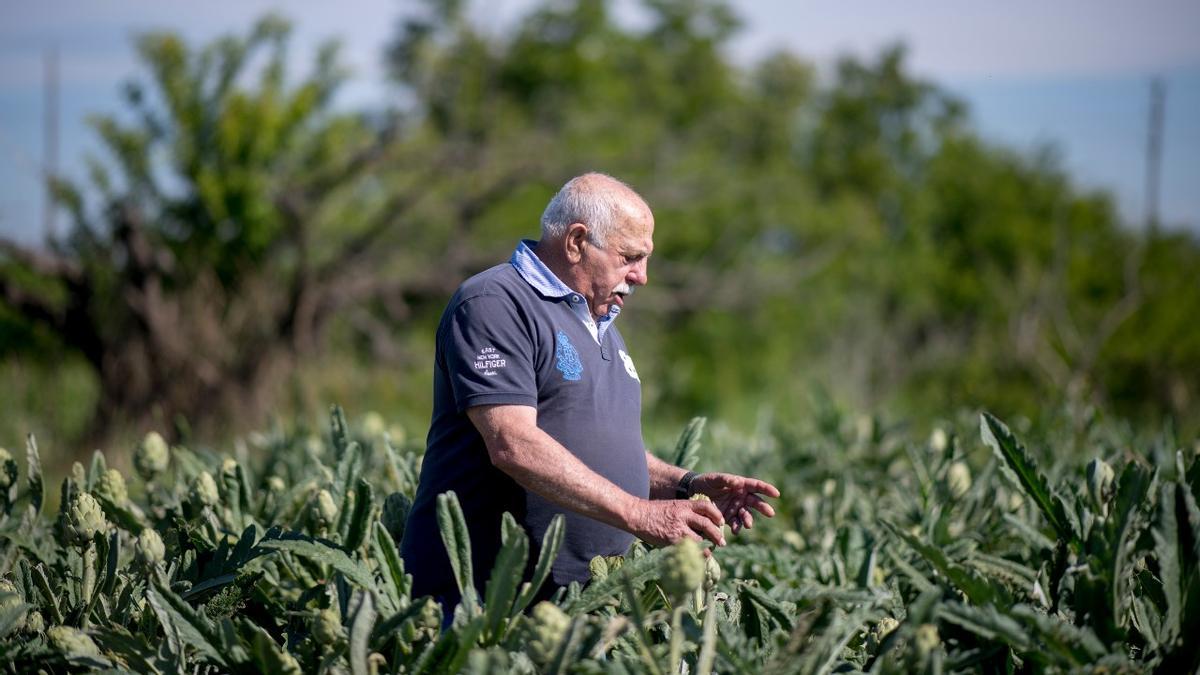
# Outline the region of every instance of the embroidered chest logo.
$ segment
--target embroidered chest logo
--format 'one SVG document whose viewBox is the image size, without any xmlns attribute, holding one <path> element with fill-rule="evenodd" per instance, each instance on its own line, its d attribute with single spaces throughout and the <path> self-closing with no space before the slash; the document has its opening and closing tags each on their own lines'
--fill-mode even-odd
<svg viewBox="0 0 1200 675">
<path fill-rule="evenodd" d="M 496 370 L 506 368 L 507 364 L 506 359 L 502 358 L 500 353 L 493 347 L 488 346 L 481 349 L 479 353 L 475 356 L 474 364 L 474 369 L 480 372 L 485 376 L 492 376 L 496 375 Z"/>
<path fill-rule="evenodd" d="M 618 350 L 618 354 L 624 365 L 625 370 L 630 377 L 640 382 L 640 378 L 637 372 L 632 359 L 624 350 Z"/>
<path fill-rule="evenodd" d="M 556 366 L 563 374 L 564 380 L 577 381 L 581 379 L 583 371 L 583 365 L 577 352 L 567 336 L 563 331 L 559 330 L 556 335 Z"/>
</svg>

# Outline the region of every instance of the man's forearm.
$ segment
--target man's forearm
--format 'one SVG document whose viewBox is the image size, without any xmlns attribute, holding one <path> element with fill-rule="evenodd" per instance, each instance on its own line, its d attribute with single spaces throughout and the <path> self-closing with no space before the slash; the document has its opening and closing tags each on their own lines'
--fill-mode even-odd
<svg viewBox="0 0 1200 675">
<path fill-rule="evenodd" d="M 482 434 L 493 464 L 523 487 L 564 508 L 627 531 L 636 528 L 634 520 L 639 500 L 590 468 L 564 447 L 534 424 L 513 424 L 511 419 L 499 419 L 499 416 L 522 415 L 526 412 L 505 407 L 488 410 L 469 409 L 469 414 Z"/>
<path fill-rule="evenodd" d="M 680 480 L 685 475 L 686 470 L 663 461 L 648 451 L 646 451 L 646 458 L 650 479 L 650 499 L 676 499 L 676 490 Z"/>
</svg>

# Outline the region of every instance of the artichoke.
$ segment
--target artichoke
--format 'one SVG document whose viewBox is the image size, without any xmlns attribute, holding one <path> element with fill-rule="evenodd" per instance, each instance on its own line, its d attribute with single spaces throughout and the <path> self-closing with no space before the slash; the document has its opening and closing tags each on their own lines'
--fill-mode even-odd
<svg viewBox="0 0 1200 675">
<path fill-rule="evenodd" d="M 705 561 L 698 543 L 690 539 L 683 539 L 669 549 L 667 555 L 663 558 L 659 583 L 668 597 L 681 598 L 697 588 L 705 579 Z"/>
<path fill-rule="evenodd" d="M 946 485 L 951 496 L 955 499 L 959 499 L 965 495 L 969 490 L 971 486 L 971 476 L 969 467 L 963 462 L 957 461 L 950 466 L 946 476 Z"/>
<path fill-rule="evenodd" d="M 165 546 L 161 537 L 158 532 L 151 528 L 145 528 L 140 532 L 135 541 L 134 549 L 137 557 L 147 565 L 153 565 L 163 560 L 165 556 Z"/>
<path fill-rule="evenodd" d="M 96 534 L 107 530 L 107 522 L 100 505 L 89 493 L 80 492 L 72 499 L 65 514 L 64 525 L 64 534 L 67 540 L 77 545 L 84 546 L 90 543 Z"/>
<path fill-rule="evenodd" d="M 150 481 L 165 471 L 168 467 L 170 456 L 168 445 L 161 435 L 151 430 L 135 450 L 134 457 L 134 466 L 140 476 L 146 481 Z"/>
<path fill-rule="evenodd" d="M 190 488 L 189 497 L 192 502 L 199 506 L 214 506 L 218 504 L 220 500 L 218 489 L 213 477 L 208 471 L 203 471 L 194 478 Z"/>
<path fill-rule="evenodd" d="M 101 653 L 98 647 L 87 634 L 74 628 L 63 626 L 53 626 L 46 631 L 50 642 L 53 646 L 66 655 L 79 655 L 99 657 Z"/>
<path fill-rule="evenodd" d="M 31 611 L 26 616 L 24 629 L 26 633 L 32 635 L 42 633 L 45 629 L 45 622 L 42 614 L 38 611 Z"/>
<path fill-rule="evenodd" d="M 395 492 L 388 495 L 383 504 L 380 520 L 394 540 L 398 543 L 402 539 L 405 529 L 407 518 L 412 506 L 411 500 L 401 492 Z"/>
<path fill-rule="evenodd" d="M 899 622 L 894 618 L 889 616 L 885 616 L 876 623 L 871 629 L 868 636 L 868 646 L 871 651 L 876 651 L 890 633 L 897 629 Z"/>
<path fill-rule="evenodd" d="M 365 437 L 372 440 L 379 439 L 386 433 L 387 426 L 383 417 L 378 412 L 370 411 L 364 415 L 361 425 L 361 431 Z"/>
<path fill-rule="evenodd" d="M 124 505 L 128 500 L 128 494 L 125 481 L 120 472 L 111 468 L 104 471 L 97 479 L 93 492 L 97 495 L 116 505 Z"/>
<path fill-rule="evenodd" d="M 714 555 L 710 556 L 705 559 L 705 567 L 703 587 L 707 591 L 711 591 L 721 579 L 722 575 L 722 570 Z"/>
<path fill-rule="evenodd" d="M 21 596 L 12 582 L 6 579 L 0 579 L 0 616 L 7 614 L 10 610 L 14 609 L 23 604 Z M 27 625 L 28 615 L 19 617 L 12 626 L 12 630 L 20 630 Z"/>
<path fill-rule="evenodd" d="M 941 643 L 939 633 L 936 625 L 926 623 L 917 627 L 914 640 L 918 655 L 923 660 L 927 658 Z"/>
<path fill-rule="evenodd" d="M 319 529 L 326 529 L 332 526 L 336 521 L 338 509 L 329 490 L 322 489 L 318 493 L 311 506 L 311 515 L 315 526 Z"/>
<path fill-rule="evenodd" d="M 1096 510 L 1102 517 L 1106 517 L 1108 509 L 1107 505 L 1112 496 L 1115 473 L 1111 466 L 1101 458 L 1095 458 L 1087 465 L 1087 486 L 1089 496 Z"/>
<path fill-rule="evenodd" d="M 338 611 L 332 607 L 320 611 L 312 621 L 312 634 L 319 643 L 326 645 L 336 645 L 343 635 L 343 628 L 341 618 Z"/>
<path fill-rule="evenodd" d="M 523 619 L 523 642 L 526 652 L 535 663 L 543 666 L 551 662 L 570 624 L 570 618 L 559 607 L 548 601 L 541 601 L 533 608 L 530 614 Z"/>
<path fill-rule="evenodd" d="M 940 428 L 935 428 L 931 434 L 929 441 L 929 444 L 932 450 L 936 452 L 941 453 L 945 451 L 949 445 L 949 438 L 946 432 Z"/>
</svg>

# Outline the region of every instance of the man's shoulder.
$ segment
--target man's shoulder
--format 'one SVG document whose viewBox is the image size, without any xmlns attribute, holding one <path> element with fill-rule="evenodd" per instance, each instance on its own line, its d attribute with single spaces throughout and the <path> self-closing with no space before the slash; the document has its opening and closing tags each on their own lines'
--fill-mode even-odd
<svg viewBox="0 0 1200 675">
<path fill-rule="evenodd" d="M 490 296 L 504 298 L 512 298 L 516 293 L 520 293 L 527 284 L 520 276 L 510 263 L 505 262 L 482 271 L 474 275 L 462 282 L 451 300 L 450 307 L 452 308 L 480 297 Z"/>
</svg>

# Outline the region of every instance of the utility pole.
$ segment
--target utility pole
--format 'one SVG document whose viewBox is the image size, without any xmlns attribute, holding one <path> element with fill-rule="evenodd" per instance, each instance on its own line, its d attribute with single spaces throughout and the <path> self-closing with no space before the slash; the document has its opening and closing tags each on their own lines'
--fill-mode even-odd
<svg viewBox="0 0 1200 675">
<path fill-rule="evenodd" d="M 58 50 L 56 45 L 51 45 L 44 53 L 43 163 L 44 185 L 43 232 L 48 242 L 56 235 L 56 222 L 55 204 L 52 186 L 53 181 L 57 179 L 57 172 L 59 139 L 58 88 L 59 83 L 58 64 Z"/>
<path fill-rule="evenodd" d="M 1145 226 L 1152 235 L 1157 233 L 1159 225 L 1159 196 L 1166 87 L 1162 79 L 1157 77 L 1151 80 L 1150 96 L 1149 132 L 1147 142 L 1145 195 Z"/>
</svg>

